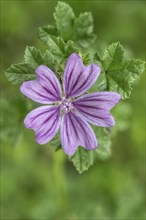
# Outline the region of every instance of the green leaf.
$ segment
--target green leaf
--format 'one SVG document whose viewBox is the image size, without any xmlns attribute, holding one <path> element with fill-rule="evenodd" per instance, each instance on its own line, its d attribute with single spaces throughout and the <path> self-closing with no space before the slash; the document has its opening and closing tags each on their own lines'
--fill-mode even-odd
<svg viewBox="0 0 146 220">
<path fill-rule="evenodd" d="M 7 78 L 12 84 L 17 85 L 21 84 L 23 81 L 32 80 L 36 78 L 36 75 L 34 69 L 27 64 L 25 63 L 20 63 L 18 64 L 12 65 L 6 70 L 5 74 Z"/>
<path fill-rule="evenodd" d="M 56 5 L 54 16 L 56 23 L 57 28 L 61 37 L 66 41 L 72 36 L 74 20 L 75 19 L 75 15 L 72 9 L 67 3 L 63 2 L 58 2 L 57 7 Z"/>
<path fill-rule="evenodd" d="M 93 18 L 91 12 L 83 12 L 85 13 L 81 13 L 78 18 L 76 18 L 75 24 L 75 28 L 77 32 L 78 36 L 82 37 L 88 35 L 90 35 L 93 31 Z M 81 28 L 82 26 L 82 30 Z"/>
<path fill-rule="evenodd" d="M 65 57 L 68 58 L 69 56 L 70 55 L 75 52 L 78 53 L 79 53 L 79 49 L 78 48 L 73 41 L 70 40 L 66 43 L 65 48 Z"/>
<path fill-rule="evenodd" d="M 110 134 L 110 130 L 108 130 L 105 128 L 98 127 L 94 127 L 94 129 L 98 142 L 98 148 L 95 150 L 97 153 L 98 158 L 104 160 L 109 158 L 111 154 L 111 145 Z"/>
<path fill-rule="evenodd" d="M 38 36 L 46 45 L 48 41 L 48 35 L 51 35 L 58 36 L 58 32 L 56 28 L 54 26 L 48 25 L 49 26 L 44 26 L 46 27 L 39 28 L 38 32 Z"/>
<path fill-rule="evenodd" d="M 27 46 L 25 50 L 25 56 L 24 54 L 25 63 L 26 63 L 31 66 L 31 67 L 35 69 L 36 68 L 40 65 L 43 64 L 43 59 L 40 51 L 34 47 L 31 47 Z"/>
<path fill-rule="evenodd" d="M 50 26 L 50 25 L 39 29 L 39 37 L 44 43 L 48 45 L 48 41 L 50 41 L 50 35 L 53 36 L 59 36 L 63 38 L 64 42 L 67 42 L 71 40 L 75 42 L 76 44 L 82 48 L 86 48 L 90 46 L 96 39 L 96 37 L 93 33 L 93 18 L 91 13 L 90 12 L 86 12 L 81 14 L 76 18 L 74 13 L 71 7 L 66 3 L 62 2 L 58 2 L 58 3 L 55 9 L 54 18 L 56 23 L 56 27 Z"/>
<path fill-rule="evenodd" d="M 118 42 L 119 43 L 114 43 L 111 45 L 109 47 L 105 52 L 103 58 L 100 63 L 101 63 L 102 70 L 104 73 L 104 86 L 106 80 L 106 85 L 105 87 L 107 91 L 112 91 L 120 93 L 123 99 L 129 97 L 131 93 L 132 89 L 132 85 L 133 81 L 139 77 L 144 71 L 145 67 L 145 62 L 138 59 L 134 59 L 130 60 L 126 59 L 124 52 L 123 46 Z M 94 57 L 97 62 L 99 62 L 99 58 L 96 54 Z"/>
<path fill-rule="evenodd" d="M 50 70 L 51 68 L 53 72 L 57 72 L 60 67 L 60 64 L 57 59 L 55 59 L 51 52 L 49 50 L 45 50 L 47 51 L 43 54 L 43 60 L 44 64 L 50 68 Z"/>
<path fill-rule="evenodd" d="M 103 61 L 99 54 L 98 53 L 97 51 L 94 55 L 94 60 L 101 68 L 103 64 Z"/>
<path fill-rule="evenodd" d="M 140 60 L 138 60 L 134 59 L 136 60 L 131 60 L 123 61 L 120 66 L 116 69 L 108 72 L 107 75 L 108 83 L 108 87 L 110 91 L 115 91 L 121 94 L 123 99 L 129 97 L 131 93 L 132 89 L 132 82 L 136 79 L 143 73 L 144 69 L 144 62 Z"/>
<path fill-rule="evenodd" d="M 85 65 L 89 65 L 91 62 L 90 54 L 88 52 L 84 54 L 83 53 L 82 58 L 83 62 Z"/>
<path fill-rule="evenodd" d="M 48 47 L 50 51 L 55 57 L 60 59 L 60 58 L 64 57 L 64 50 L 65 44 L 62 38 L 54 36 L 54 35 L 49 34 L 41 28 L 39 30 L 39 37 Z"/>
<path fill-rule="evenodd" d="M 42 58 L 43 60 L 44 65 L 48 66 L 51 70 L 52 69 L 53 72 L 57 74 L 58 73 L 63 71 L 62 61 L 61 60 L 56 58 L 49 50 L 45 50 L 47 51 L 44 53 Z"/>
<path fill-rule="evenodd" d="M 118 69 L 122 62 L 124 57 L 124 50 L 122 45 L 118 42 L 116 43 L 114 43 L 108 47 L 105 51 L 104 55 L 103 56 L 103 66 L 105 71 L 111 71 L 117 69 Z"/>
<path fill-rule="evenodd" d="M 92 34 L 91 35 L 85 38 L 83 38 L 76 41 L 78 42 L 76 42 L 80 47 L 84 49 L 84 48 L 88 48 L 89 47 L 94 43 L 96 39 L 96 35 Z"/>
<path fill-rule="evenodd" d="M 73 165 L 74 165 L 76 169 L 80 174 L 85 171 L 89 169 L 88 168 L 92 165 L 93 165 L 93 151 L 88 151 L 85 149 L 81 147 L 79 147 L 76 151 L 76 153 L 70 158 L 73 163 Z"/>
<path fill-rule="evenodd" d="M 76 18 L 74 26 L 75 42 L 77 41 L 77 42 L 80 46 L 84 48 L 85 46 L 85 48 L 89 46 L 91 44 L 96 40 L 96 36 L 93 33 L 93 18 L 91 13 L 89 12 L 84 12 L 86 13 L 81 13 L 78 18 Z"/>
</svg>

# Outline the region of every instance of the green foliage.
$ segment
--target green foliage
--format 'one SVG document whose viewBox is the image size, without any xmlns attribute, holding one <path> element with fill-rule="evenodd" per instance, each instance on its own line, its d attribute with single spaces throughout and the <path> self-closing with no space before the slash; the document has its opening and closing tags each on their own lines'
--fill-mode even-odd
<svg viewBox="0 0 146 220">
<path fill-rule="evenodd" d="M 8 80 L 9 81 L 13 84 L 15 85 L 19 85 L 23 82 L 29 80 L 35 79 L 36 76 L 35 75 L 34 69 L 27 64 L 25 63 L 19 63 L 21 64 L 17 64 L 11 65 L 5 73 L 6 76 Z"/>
<path fill-rule="evenodd" d="M 40 65 L 43 64 L 43 59 L 40 51 L 35 48 L 36 47 L 31 47 L 27 46 L 25 52 L 24 58 L 25 62 L 26 63 L 31 66 L 31 67 L 35 69 L 36 68 Z"/>
<path fill-rule="evenodd" d="M 68 41 L 65 45 L 64 40 L 59 37 L 51 36 L 48 41 L 49 50 L 47 50 L 42 54 L 39 50 L 34 47 L 30 47 L 28 46 L 26 47 L 24 57 L 25 63 L 23 63 L 11 65 L 11 67 L 6 70 L 5 74 L 8 79 L 12 84 L 16 85 L 20 85 L 23 81 L 32 80 L 36 78 L 35 70 L 38 66 L 42 64 L 46 65 L 53 70 L 56 74 L 61 73 L 62 75 L 64 66 L 66 59 L 71 53 L 75 52 L 79 52 L 78 48 L 76 47 L 72 41 Z"/>
<path fill-rule="evenodd" d="M 39 28 L 38 35 L 41 40 L 47 45 L 48 45 L 49 37 L 49 35 L 58 36 L 58 32 L 56 28 L 50 25 L 46 26 L 41 28 Z"/>
<path fill-rule="evenodd" d="M 46 44 L 51 52 L 55 57 L 59 59 L 63 57 L 64 55 L 64 50 L 65 44 L 62 38 L 54 36 L 55 35 L 47 35 L 47 37 L 45 38 L 43 38 L 46 43 Z"/>
<path fill-rule="evenodd" d="M 70 40 L 66 43 L 65 48 L 65 58 L 69 58 L 67 57 L 74 52 L 79 53 L 80 51 L 80 50 L 75 44 L 73 41 Z"/>
<path fill-rule="evenodd" d="M 89 53 L 88 52 L 84 54 L 83 53 L 82 58 L 84 65 L 89 65 L 91 62 L 91 58 Z"/>
<path fill-rule="evenodd" d="M 57 28 L 59 33 L 62 38 L 66 41 L 70 39 L 74 31 L 73 32 L 73 27 L 74 23 L 75 15 L 71 7 L 67 4 L 63 2 L 58 2 L 57 7 L 56 5 L 54 16 L 56 23 Z"/>
<path fill-rule="evenodd" d="M 123 60 L 124 54 L 124 50 L 122 45 L 118 42 L 116 43 L 114 43 L 108 47 L 105 51 L 105 52 L 103 56 L 103 66 L 105 71 L 109 71 L 116 70 L 121 64 Z"/>
<path fill-rule="evenodd" d="M 66 60 L 68 56 L 74 52 L 77 52 L 78 54 L 79 50 L 77 46 L 76 46 L 74 42 L 70 40 L 66 43 L 64 41 L 61 37 L 58 37 L 54 35 L 47 33 L 50 33 L 50 28 L 49 26 L 45 28 L 40 28 L 39 31 L 39 37 L 48 47 L 50 55 L 51 53 L 52 60 L 53 58 L 56 62 L 53 64 L 55 65 L 57 61 L 58 66 L 62 67 L 58 70 L 60 71 L 63 71 L 63 68 Z M 56 69 L 55 67 L 54 69 Z"/>
<path fill-rule="evenodd" d="M 82 147 L 78 147 L 78 149 L 77 149 L 75 154 L 70 158 L 73 163 L 73 165 L 74 165 L 76 169 L 80 174 L 85 171 L 89 169 L 88 168 L 92 165 L 93 165 L 94 158 L 93 157 L 93 151 L 88 151 Z"/>
<path fill-rule="evenodd" d="M 62 70 L 61 65 L 60 67 L 60 62 L 55 58 L 49 50 L 45 50 L 47 51 L 43 54 L 43 63 L 55 72 L 57 73 L 57 72 Z"/>
<path fill-rule="evenodd" d="M 70 40 L 66 43 L 64 41 L 61 37 L 58 37 L 50 34 L 46 34 L 46 29 L 44 32 L 44 28 L 40 28 L 39 33 L 39 38 L 48 46 L 49 50 L 56 59 L 63 60 L 63 59 L 68 57 L 72 52 L 77 52 L 79 51 L 78 47 L 74 44 L 74 42 Z M 47 32 L 47 33 L 49 32 L 49 28 Z"/>
<path fill-rule="evenodd" d="M 74 41 L 76 41 L 76 42 L 81 48 L 85 48 L 90 47 L 88 46 L 95 42 L 96 38 L 96 35 L 93 34 L 93 18 L 91 13 L 85 12 L 86 13 L 81 13 L 77 19 L 75 20 L 74 29 Z"/>
<path fill-rule="evenodd" d="M 75 15 L 71 7 L 66 3 L 62 2 L 58 2 L 57 7 L 56 5 L 54 16 L 56 23 L 54 27 L 49 25 L 49 26 L 42 28 L 39 29 L 39 37 L 45 44 L 49 46 L 52 41 L 52 34 L 53 36 L 57 36 L 59 35 L 66 43 L 70 40 L 74 41 L 76 45 L 80 47 L 81 49 L 83 48 L 87 48 L 92 45 L 91 44 L 95 42 L 96 38 L 96 37 L 93 33 L 93 18 L 91 13 L 89 12 L 81 13 L 78 18 Z"/>
<path fill-rule="evenodd" d="M 105 90 L 110 91 L 112 91 L 120 93 L 123 99 L 125 98 L 129 98 L 130 94 L 131 94 L 132 86 L 131 86 L 134 80 L 138 78 L 144 71 L 145 67 L 145 62 L 138 59 L 126 59 L 124 52 L 123 46 L 118 42 L 119 43 L 114 43 L 108 47 L 105 52 L 103 58 L 101 59 L 97 53 L 94 57 L 96 62 L 97 59 L 97 62 L 101 64 L 104 75 L 106 82 L 106 84 L 104 84 L 105 88 Z"/>
</svg>

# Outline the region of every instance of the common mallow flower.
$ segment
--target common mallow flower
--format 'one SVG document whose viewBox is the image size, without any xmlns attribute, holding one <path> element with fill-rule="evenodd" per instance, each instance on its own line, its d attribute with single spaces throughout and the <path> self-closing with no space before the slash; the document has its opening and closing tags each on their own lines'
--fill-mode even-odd
<svg viewBox="0 0 146 220">
<path fill-rule="evenodd" d="M 47 66 L 43 65 L 39 66 L 36 70 L 37 78 L 34 80 L 23 82 L 21 88 L 21 92 L 26 96 L 34 101 L 45 105 L 32 110 L 26 117 L 24 121 L 25 127 L 35 130 L 36 140 L 39 144 L 45 144 L 51 140 L 57 133 L 60 127 L 60 137 L 62 146 L 66 154 L 70 155 L 74 154 L 78 146 L 82 146 L 88 150 L 92 150 L 97 148 L 98 144 L 96 137 L 91 127 L 88 122 L 98 126 L 107 127 L 113 126 L 115 124 L 113 116 L 110 113 L 110 109 L 120 100 L 120 94 L 113 92 L 95 92 L 83 95 L 95 82 L 99 75 L 101 70 L 99 66 L 95 64 L 84 66 L 79 55 L 74 53 L 69 57 L 65 66 L 63 80 L 63 94 L 62 89 L 58 79 L 54 73 Z"/>
</svg>

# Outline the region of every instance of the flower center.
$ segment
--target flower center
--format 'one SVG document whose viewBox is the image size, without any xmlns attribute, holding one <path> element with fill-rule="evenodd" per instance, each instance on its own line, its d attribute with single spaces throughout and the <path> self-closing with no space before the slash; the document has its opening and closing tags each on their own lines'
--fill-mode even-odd
<svg viewBox="0 0 146 220">
<path fill-rule="evenodd" d="M 69 99 L 67 99 L 63 98 L 62 101 L 62 105 L 61 109 L 62 109 L 64 113 L 67 113 L 73 110 L 74 108 L 71 100 Z"/>
</svg>

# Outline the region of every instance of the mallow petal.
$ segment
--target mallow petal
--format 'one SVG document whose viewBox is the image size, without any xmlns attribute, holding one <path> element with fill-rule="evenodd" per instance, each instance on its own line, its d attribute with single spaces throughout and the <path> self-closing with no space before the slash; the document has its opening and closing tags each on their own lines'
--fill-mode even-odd
<svg viewBox="0 0 146 220">
<path fill-rule="evenodd" d="M 110 109 L 119 102 L 120 98 L 120 96 L 118 93 L 112 92 L 95 92 L 83 96 L 73 101 L 73 105 L 75 108 L 79 116 L 81 117 L 88 122 L 89 122 L 98 126 L 107 127 L 113 126 L 115 123 L 113 116 L 110 113 Z"/>
<path fill-rule="evenodd" d="M 55 75 L 47 66 L 41 65 L 36 70 L 37 75 L 36 80 L 34 80 L 23 82 L 23 83 L 20 88 L 21 92 L 26 96 L 36 102 L 44 104 L 50 104 L 55 102 L 61 100 L 62 93 L 60 84 L 56 76 Z"/>
<path fill-rule="evenodd" d="M 55 136 L 58 131 L 60 124 L 60 107 L 58 106 L 42 106 L 31 111 L 26 117 L 24 121 L 25 126 L 28 128 L 35 130 L 36 140 L 39 144 L 44 144 L 48 142 Z"/>
<path fill-rule="evenodd" d="M 62 146 L 66 154 L 71 155 L 73 155 L 75 152 L 77 147 L 80 146 L 81 146 L 87 149 L 88 150 L 92 150 L 98 147 L 96 146 L 98 145 L 96 137 L 90 125 L 75 114 L 75 112 L 70 112 L 66 114 L 65 113 L 62 119 L 61 126 L 61 140 Z"/>
<path fill-rule="evenodd" d="M 101 70 L 99 66 L 95 64 L 87 65 L 89 66 L 84 66 L 82 61 L 79 55 L 75 53 L 73 53 L 68 59 L 68 60 L 65 67 L 63 81 L 63 85 L 64 91 L 66 98 L 72 97 L 76 97 L 81 95 L 87 91 L 95 82 L 97 79 L 99 75 Z"/>
</svg>

